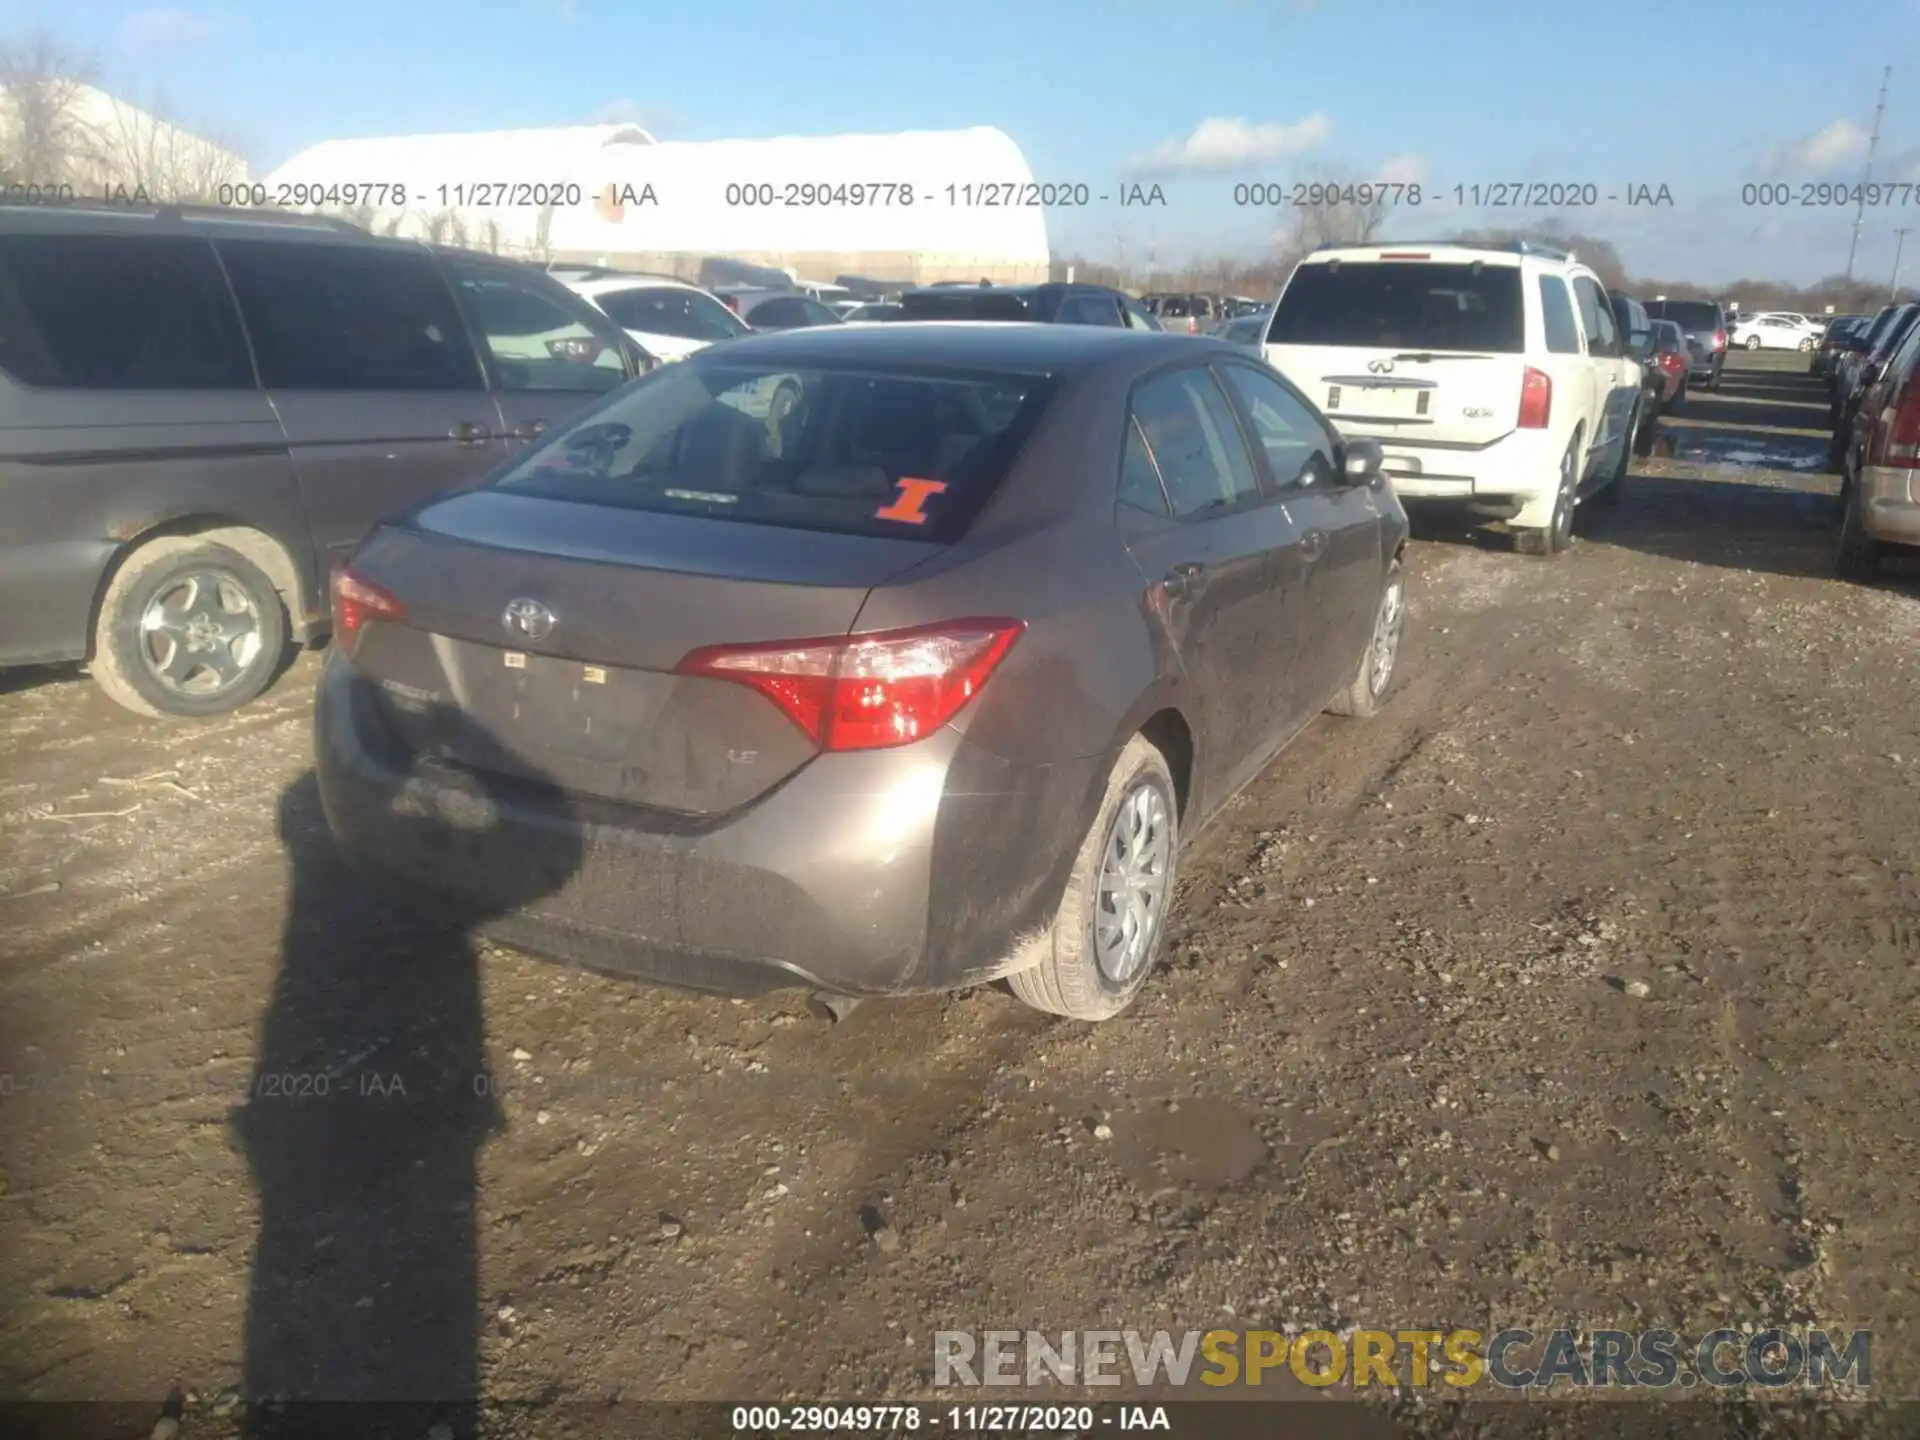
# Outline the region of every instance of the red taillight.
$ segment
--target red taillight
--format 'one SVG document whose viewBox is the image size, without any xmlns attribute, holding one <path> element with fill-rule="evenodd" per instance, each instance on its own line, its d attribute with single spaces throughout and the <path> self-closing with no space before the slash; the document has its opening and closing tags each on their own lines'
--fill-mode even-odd
<svg viewBox="0 0 1920 1440">
<path fill-rule="evenodd" d="M 1727 336 L 1725 331 L 1716 331 L 1712 339 L 1712 348 L 1716 350 L 1720 350 L 1725 348 L 1727 341 Z"/>
<path fill-rule="evenodd" d="M 1908 469 L 1920 468 L 1920 374 L 1909 378 L 1898 398 L 1879 463 L 1888 467 Z"/>
<path fill-rule="evenodd" d="M 677 668 L 680 673 L 733 681 L 756 689 L 774 703 L 823 751 L 846 751 L 892 747 L 917 741 L 951 720 L 979 691 L 1024 631 L 1024 621 L 981 618 L 842 638 L 709 647 L 689 654 Z"/>
<path fill-rule="evenodd" d="M 1524 372 L 1518 422 L 1518 429 L 1546 429 L 1549 422 L 1552 398 L 1552 380 L 1546 373 L 1529 367 Z"/>
<path fill-rule="evenodd" d="M 1658 357 L 1658 362 L 1662 368 L 1671 371 L 1676 371 L 1686 367 L 1686 358 L 1674 352 L 1662 352 Z"/>
<path fill-rule="evenodd" d="M 344 563 L 336 563 L 332 579 L 332 642 L 341 647 L 349 657 L 353 654 L 365 625 L 371 620 L 405 621 L 406 609 L 392 593 L 360 576 Z"/>
</svg>

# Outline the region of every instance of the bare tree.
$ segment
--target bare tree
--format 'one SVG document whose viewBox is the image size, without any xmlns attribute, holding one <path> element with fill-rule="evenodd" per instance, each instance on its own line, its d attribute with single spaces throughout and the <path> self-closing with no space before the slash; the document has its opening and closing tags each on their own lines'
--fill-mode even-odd
<svg viewBox="0 0 1920 1440">
<path fill-rule="evenodd" d="M 1323 205 L 1295 207 L 1275 238 L 1275 250 L 1286 274 L 1304 256 L 1324 244 L 1367 244 L 1376 238 L 1390 211 L 1390 187 L 1358 181 L 1334 171 L 1310 183 L 1323 187 L 1321 193 L 1328 201 Z"/>
<path fill-rule="evenodd" d="M 171 120 L 172 111 L 159 97 L 143 107 L 107 98 L 96 121 L 89 127 L 90 155 L 99 184 L 141 192 L 154 201 L 218 201 L 231 199 L 232 188 L 247 179 L 247 164 L 234 148 L 185 129 Z"/>
<path fill-rule="evenodd" d="M 83 112 L 96 66 L 92 58 L 68 51 L 43 34 L 18 45 L 0 45 L 0 178 L 16 183 L 52 186 L 85 184 L 88 179 L 91 139 Z"/>
</svg>

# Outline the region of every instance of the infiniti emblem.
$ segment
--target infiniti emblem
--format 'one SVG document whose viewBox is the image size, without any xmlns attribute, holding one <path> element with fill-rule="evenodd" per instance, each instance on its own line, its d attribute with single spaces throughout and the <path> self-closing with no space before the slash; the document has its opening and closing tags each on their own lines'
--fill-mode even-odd
<svg viewBox="0 0 1920 1440">
<path fill-rule="evenodd" d="M 507 604 L 502 616 L 502 624 L 511 633 L 526 639 L 536 641 L 546 638 L 554 628 L 555 616 L 544 604 L 529 598 L 516 598 Z"/>
<path fill-rule="evenodd" d="M 1378 374 L 1387 374 L 1392 372 L 1394 368 L 1394 362 L 1389 359 L 1386 360 L 1376 360 L 1368 362 L 1368 368 L 1371 373 Z"/>
</svg>

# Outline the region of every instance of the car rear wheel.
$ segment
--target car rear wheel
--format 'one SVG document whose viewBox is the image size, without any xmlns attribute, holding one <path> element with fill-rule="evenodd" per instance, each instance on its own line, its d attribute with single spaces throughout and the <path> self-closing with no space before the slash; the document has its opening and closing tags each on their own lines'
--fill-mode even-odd
<svg viewBox="0 0 1920 1440">
<path fill-rule="evenodd" d="M 1006 977 L 1015 995 L 1034 1008 L 1076 1020 L 1099 1021 L 1118 1015 L 1134 1001 L 1156 962 L 1164 937 L 1165 913 L 1172 900 L 1179 842 L 1176 792 L 1164 755 L 1144 737 L 1135 736 L 1124 748 L 1111 772 L 1103 799 L 1078 854 L 1052 925 L 1040 942 L 1040 962 Z"/>
<path fill-rule="evenodd" d="M 1875 578 L 1887 546 L 1866 534 L 1861 510 L 1858 484 L 1850 481 L 1843 488 L 1843 509 L 1835 562 L 1836 573 L 1840 578 L 1865 583 Z"/>
<path fill-rule="evenodd" d="M 116 573 L 103 595 L 95 635 L 92 676 L 109 697 L 126 709 L 149 716 L 208 718 L 229 713 L 256 697 L 270 683 L 286 650 L 288 627 L 283 603 L 271 581 L 250 559 L 225 546 L 188 536 L 155 539 L 134 552 Z"/>
<path fill-rule="evenodd" d="M 1572 545 L 1574 516 L 1577 505 L 1578 460 L 1583 436 L 1576 432 L 1561 463 L 1555 507 L 1549 525 L 1516 529 L 1514 535 L 1516 548 L 1524 555 L 1555 556 L 1564 553 Z"/>
<path fill-rule="evenodd" d="M 1403 564 L 1396 558 L 1388 567 L 1376 616 L 1376 623 L 1350 684 L 1327 705 L 1329 713 L 1356 718 L 1371 718 L 1380 710 L 1395 678 L 1405 621 L 1405 589 Z"/>
</svg>

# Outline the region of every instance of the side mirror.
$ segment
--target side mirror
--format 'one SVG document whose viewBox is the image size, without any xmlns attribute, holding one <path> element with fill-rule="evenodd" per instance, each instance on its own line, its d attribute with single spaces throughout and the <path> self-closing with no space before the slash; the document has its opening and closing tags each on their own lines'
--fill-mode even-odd
<svg viewBox="0 0 1920 1440">
<path fill-rule="evenodd" d="M 1358 486 L 1369 484 L 1381 474 L 1384 461 L 1384 452 L 1379 441 L 1368 436 L 1346 440 L 1343 447 L 1342 478 L 1347 485 Z"/>
</svg>

